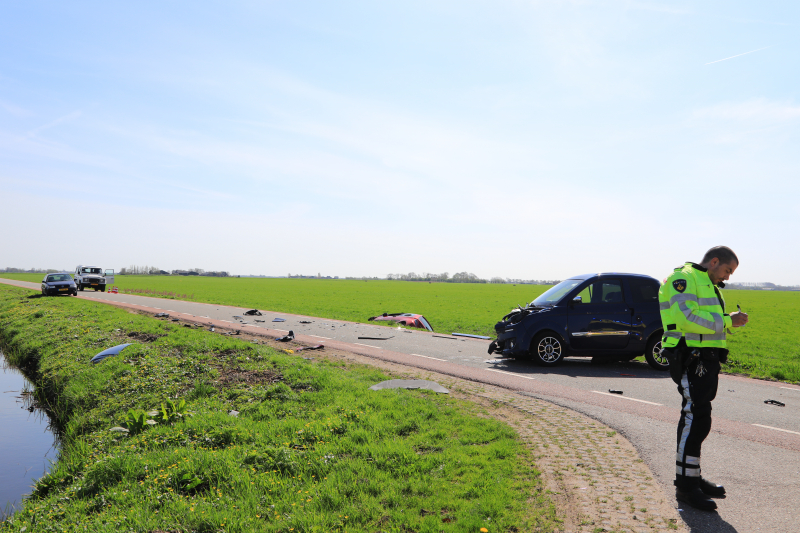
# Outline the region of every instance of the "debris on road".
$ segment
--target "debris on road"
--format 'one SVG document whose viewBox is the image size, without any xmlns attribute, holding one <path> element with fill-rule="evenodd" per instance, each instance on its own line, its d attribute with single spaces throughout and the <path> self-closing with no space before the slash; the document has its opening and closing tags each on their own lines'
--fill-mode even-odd
<svg viewBox="0 0 800 533">
<path fill-rule="evenodd" d="M 239 315 L 235 315 L 232 317 L 238 320 L 243 320 L 243 317 Z"/>
<path fill-rule="evenodd" d="M 255 319 L 254 318 L 255 322 L 261 322 L 261 323 L 265 322 L 265 320 L 261 320 Z"/>
<path fill-rule="evenodd" d="M 450 340 L 458 340 L 457 338 L 453 337 L 446 336 L 440 335 L 433 335 L 433 337 L 449 339 Z"/>
<path fill-rule="evenodd" d="M 278 337 L 274 340 L 284 342 L 288 342 L 292 340 L 294 340 L 294 335 L 293 331 L 289 331 L 288 335 L 282 337 Z"/>
<path fill-rule="evenodd" d="M 388 340 L 392 338 L 394 338 L 394 336 L 391 336 L 387 338 L 376 337 L 360 336 L 359 335 L 358 339 L 371 340 Z"/>
<path fill-rule="evenodd" d="M 507 362 L 508 361 L 512 361 L 516 359 L 512 358 L 497 358 L 499 359 L 494 359 L 486 360 L 485 363 L 490 364 L 498 364 Z"/>
<path fill-rule="evenodd" d="M 409 380 L 397 379 L 395 380 L 388 380 L 369 387 L 369 389 L 375 391 L 379 390 L 403 388 L 404 389 L 424 389 L 446 394 L 450 391 L 435 382 L 426 380 Z"/>
<path fill-rule="evenodd" d="M 262 313 L 256 309 L 252 309 L 245 312 L 244 315 L 253 316 L 262 316 Z"/>
<path fill-rule="evenodd" d="M 92 364 L 96 364 L 108 357 L 114 356 L 120 353 L 124 349 L 133 343 L 124 343 L 105 350 L 99 353 L 92 357 L 90 361 Z"/>
<path fill-rule="evenodd" d="M 466 337 L 481 339 L 485 340 L 489 340 L 492 338 L 488 336 L 476 335 L 472 334 L 454 333 L 456 332 L 452 333 L 453 336 Z"/>
<path fill-rule="evenodd" d="M 272 322 L 285 322 L 286 320 L 282 318 L 277 318 L 277 317 L 273 319 Z"/>
<path fill-rule="evenodd" d="M 375 316 L 368 318 L 368 321 L 390 321 L 410 327 L 423 328 L 433 332 L 433 328 L 423 315 L 411 313 L 384 313 L 381 315 Z"/>
<path fill-rule="evenodd" d="M 770 399 L 764 401 L 765 404 L 769 404 L 784 407 L 785 405 L 785 403 L 776 400 Z"/>
<path fill-rule="evenodd" d="M 177 318 L 172 318 L 171 321 L 175 322 L 179 322 L 179 319 Z"/>
<path fill-rule="evenodd" d="M 163 317 L 164 318 L 169 318 L 170 314 L 161 312 L 154 315 L 155 317 L 159 318 Z"/>
<path fill-rule="evenodd" d="M 619 390 L 608 389 L 610 390 L 607 392 L 614 394 L 618 394 L 622 395 L 623 393 L 623 391 Z"/>
<path fill-rule="evenodd" d="M 314 322 L 311 321 L 300 321 L 301 324 L 310 324 Z"/>
</svg>

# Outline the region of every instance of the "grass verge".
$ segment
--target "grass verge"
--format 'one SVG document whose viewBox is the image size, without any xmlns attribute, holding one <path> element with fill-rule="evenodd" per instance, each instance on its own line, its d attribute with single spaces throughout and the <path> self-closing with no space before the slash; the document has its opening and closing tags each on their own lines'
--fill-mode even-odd
<svg viewBox="0 0 800 533">
<path fill-rule="evenodd" d="M 22 510 L 0 524 L 0 531 L 191 531 L 202 532 L 289 531 L 302 532 L 325 531 L 551 531 L 556 527 L 555 509 L 544 490 L 531 455 L 508 425 L 472 414 L 473 404 L 425 391 L 370 391 L 367 387 L 390 377 L 374 368 L 319 358 L 312 360 L 276 352 L 271 348 L 73 298 L 41 298 L 25 290 L 0 285 L 0 342 L 9 361 L 29 373 L 36 384 L 38 400 L 48 407 L 61 430 L 63 443 L 58 462 L 36 485 Z M 92 366 L 88 360 L 104 348 L 123 342 L 134 342 L 119 355 Z M 125 426 L 129 433 L 109 430 Z"/>
</svg>

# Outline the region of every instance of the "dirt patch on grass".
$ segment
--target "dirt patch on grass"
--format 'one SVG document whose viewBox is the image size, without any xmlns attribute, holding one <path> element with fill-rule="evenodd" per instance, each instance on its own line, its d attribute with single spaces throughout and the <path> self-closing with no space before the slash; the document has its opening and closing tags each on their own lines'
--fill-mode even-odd
<svg viewBox="0 0 800 533">
<path fill-rule="evenodd" d="M 127 333 L 127 337 L 142 342 L 152 342 L 166 335 L 160 335 L 134 331 Z"/>
<path fill-rule="evenodd" d="M 282 376 L 279 372 L 270 370 L 250 370 L 239 368 L 226 367 L 224 368 L 219 368 L 220 377 L 214 382 L 221 387 L 229 387 L 244 384 L 271 384 L 280 382 L 283 380 Z"/>
</svg>

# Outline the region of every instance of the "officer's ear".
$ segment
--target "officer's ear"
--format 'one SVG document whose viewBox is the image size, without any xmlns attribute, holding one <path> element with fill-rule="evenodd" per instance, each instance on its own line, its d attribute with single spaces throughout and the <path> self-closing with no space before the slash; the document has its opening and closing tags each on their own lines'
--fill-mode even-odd
<svg viewBox="0 0 800 533">
<path fill-rule="evenodd" d="M 719 258 L 715 257 L 708 262 L 708 270 L 711 270 L 716 268 L 720 263 L 720 262 Z"/>
</svg>

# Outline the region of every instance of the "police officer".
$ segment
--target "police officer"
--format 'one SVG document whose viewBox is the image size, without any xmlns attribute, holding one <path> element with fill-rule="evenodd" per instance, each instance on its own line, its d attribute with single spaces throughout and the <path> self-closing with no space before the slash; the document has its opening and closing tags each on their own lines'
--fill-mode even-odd
<svg viewBox="0 0 800 533">
<path fill-rule="evenodd" d="M 702 477 L 700 465 L 701 447 L 711 428 L 711 402 L 716 396 L 721 363 L 727 362 L 726 332 L 729 327 L 740 327 L 748 323 L 748 316 L 743 312 L 725 313 L 725 303 L 720 290 L 739 265 L 738 258 L 728 246 L 717 246 L 707 251 L 700 264 L 688 263 L 674 270 L 659 290 L 660 311 L 664 330 L 662 341 L 663 352 L 670 362 L 670 372 L 682 397 L 682 409 L 677 431 L 676 476 L 675 482 L 677 499 L 702 510 L 713 511 L 718 507 L 712 498 L 725 498 L 725 488 Z"/>
</svg>

